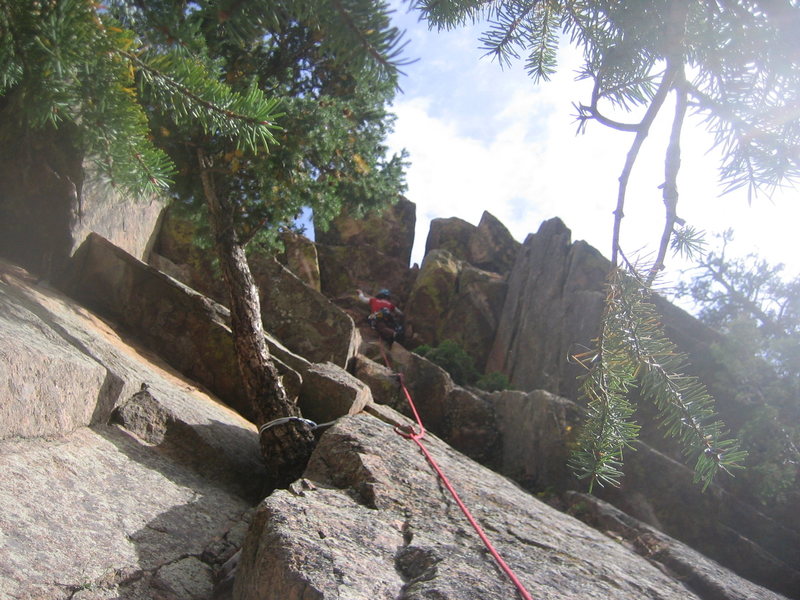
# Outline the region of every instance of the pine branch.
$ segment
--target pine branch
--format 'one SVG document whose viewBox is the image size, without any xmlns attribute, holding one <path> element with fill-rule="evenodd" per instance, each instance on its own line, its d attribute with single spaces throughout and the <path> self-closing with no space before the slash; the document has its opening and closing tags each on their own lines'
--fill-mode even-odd
<svg viewBox="0 0 800 600">
<path fill-rule="evenodd" d="M 596 351 L 591 359 L 588 373 L 584 376 L 579 392 L 588 400 L 586 421 L 578 438 L 577 447 L 568 463 L 579 479 L 589 479 L 589 491 L 596 485 L 610 484 L 616 486 L 622 474 L 623 450 L 630 447 L 638 435 L 639 426 L 630 420 L 634 410 L 627 399 L 628 391 L 635 386 L 636 376 L 635 366 L 627 360 L 627 353 L 620 343 L 619 331 L 616 327 L 618 319 L 615 313 L 619 288 L 609 280 L 600 334 L 596 342 Z"/>
<path fill-rule="evenodd" d="M 559 44 L 559 34 L 560 12 L 549 2 L 543 2 L 540 6 L 540 10 L 536 11 L 533 25 L 534 31 L 541 32 L 538 36 L 538 40 L 526 61 L 526 70 L 535 83 L 541 80 L 549 80 L 550 76 L 555 73 L 557 51 Z"/>
<path fill-rule="evenodd" d="M 375 45 L 356 23 L 352 15 L 344 6 L 340 0 L 329 0 L 333 5 L 341 20 L 359 42 L 362 48 L 369 57 L 386 72 L 392 72 L 396 66 L 385 53 L 386 48 L 381 49 Z"/>
<path fill-rule="evenodd" d="M 199 62 L 184 57 L 178 50 L 168 53 L 151 56 L 150 60 L 144 60 L 130 52 L 120 51 L 123 56 L 137 67 L 156 95 L 161 97 L 165 105 L 174 107 L 173 115 L 188 121 L 198 121 L 207 133 L 218 132 L 237 140 L 240 145 L 255 151 L 276 141 L 271 131 L 278 129 L 273 120 L 279 116 L 276 112 L 278 101 L 264 99 L 263 92 L 253 87 L 244 95 L 235 93 L 226 86 L 216 81 Z"/>
<path fill-rule="evenodd" d="M 611 261 L 613 269 L 617 266 L 620 243 L 621 222 L 624 216 L 624 207 L 627 188 L 631 173 L 641 148 L 657 115 L 662 107 L 669 91 L 672 86 L 676 73 L 675 68 L 668 65 L 657 90 L 649 106 L 636 131 L 636 135 L 628 152 L 619 180 L 617 203 L 614 212 L 614 221 L 612 239 L 612 254 Z"/>
<path fill-rule="evenodd" d="M 665 158 L 665 181 L 663 185 L 663 199 L 666 211 L 664 227 L 656 259 L 650 269 L 645 282 L 646 287 L 651 288 L 659 272 L 664 268 L 666 256 L 675 225 L 685 223 L 677 215 L 678 192 L 677 179 L 681 161 L 680 137 L 687 109 L 687 92 L 683 83 L 683 72 L 676 76 L 681 83 L 676 87 L 676 104 L 671 131 Z"/>
<path fill-rule="evenodd" d="M 636 273 L 628 274 L 615 268 L 610 276 L 606 303 L 596 355 L 580 390 L 588 400 L 587 423 L 579 438 L 578 450 L 573 454 L 570 464 L 580 478 L 590 478 L 590 489 L 593 483 L 619 485 L 623 449 L 631 446 L 638 434 L 638 426 L 629 420 L 634 410 L 625 398 L 629 390 L 639 385 L 642 398 L 652 401 L 659 411 L 659 419 L 667 435 L 680 441 L 686 456 L 695 458 L 695 481 L 702 482 L 705 490 L 719 470 L 728 472 L 739 467 L 746 454 L 740 450 L 738 441 L 725 438 L 724 425 L 714 417 L 713 400 L 702 383 L 696 377 L 683 375 L 686 358 L 665 335 L 656 310 L 649 298 L 649 293 Z"/>
<path fill-rule="evenodd" d="M 521 40 L 522 35 L 519 30 L 523 22 L 537 7 L 539 0 L 535 0 L 522 7 L 518 14 L 511 14 L 508 10 L 504 11 L 502 6 L 498 7 L 494 23 L 494 30 L 489 32 L 481 38 L 482 49 L 497 58 L 501 65 L 510 66 L 512 59 L 519 59 L 519 54 L 512 46 L 517 45 L 524 46 Z M 517 8 L 516 4 L 506 8 Z"/>
</svg>

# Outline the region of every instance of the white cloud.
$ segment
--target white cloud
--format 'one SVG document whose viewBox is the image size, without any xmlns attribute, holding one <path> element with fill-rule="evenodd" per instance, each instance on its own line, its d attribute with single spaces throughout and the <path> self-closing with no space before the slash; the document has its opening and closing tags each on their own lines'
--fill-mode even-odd
<svg viewBox="0 0 800 600">
<path fill-rule="evenodd" d="M 408 173 L 408 198 L 417 204 L 417 231 L 413 261 L 421 260 L 431 218 L 456 216 L 476 224 L 485 209 L 502 221 L 520 242 L 545 219 L 558 216 L 571 228 L 575 239 L 585 239 L 608 255 L 618 179 L 632 136 L 591 123 L 586 136 L 575 136 L 572 102 L 586 100 L 589 93 L 586 82 L 574 83 L 575 52 L 567 49 L 561 53 L 559 71 L 552 81 L 535 86 L 519 66 L 504 71 L 487 59 L 478 61 L 476 28 L 438 36 L 416 25 L 408 54 L 421 56 L 421 62 L 409 69 L 409 77 L 403 84 L 408 93 L 398 98 L 393 109 L 399 118 L 389 142 L 393 150 L 408 149 L 412 165 Z M 800 213 L 797 191 L 781 195 L 772 207 L 764 204 L 748 210 L 741 194 L 720 199 L 714 157 L 705 155 L 708 136 L 689 127 L 683 143 L 679 213 L 691 223 L 714 232 L 734 226 L 743 252 L 758 251 L 773 262 L 786 261 L 793 270 L 800 269 L 800 258 L 789 252 Z M 641 152 L 628 194 L 623 225 L 623 247 L 630 253 L 646 245 L 653 251 L 662 232 L 664 212 L 659 186 L 663 181 L 663 156 L 670 115 L 667 107 Z"/>
</svg>

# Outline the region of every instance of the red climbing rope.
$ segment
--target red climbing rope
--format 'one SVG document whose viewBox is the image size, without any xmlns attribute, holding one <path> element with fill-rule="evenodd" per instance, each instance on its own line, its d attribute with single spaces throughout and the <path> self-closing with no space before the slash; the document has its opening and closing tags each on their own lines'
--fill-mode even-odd
<svg viewBox="0 0 800 600">
<path fill-rule="evenodd" d="M 415 431 L 413 426 L 395 427 L 397 433 L 407 439 L 414 441 L 443 484 L 451 494 L 461 510 L 499 566 L 505 573 L 517 589 L 523 600 L 534 600 L 530 594 L 513 571 L 499 554 L 480 525 L 464 503 L 451 483 L 422 441 L 426 431 L 410 393 L 404 381 L 403 374 L 399 373 L 397 375 L 402 389 L 418 426 L 419 431 Z M 391 364 L 381 342 L 381 352 L 387 367 L 392 368 Z"/>
</svg>

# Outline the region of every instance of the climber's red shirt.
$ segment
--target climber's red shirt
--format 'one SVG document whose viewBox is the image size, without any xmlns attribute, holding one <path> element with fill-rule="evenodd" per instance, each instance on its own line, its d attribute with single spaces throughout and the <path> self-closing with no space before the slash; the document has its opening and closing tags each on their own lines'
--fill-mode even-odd
<svg viewBox="0 0 800 600">
<path fill-rule="evenodd" d="M 395 306 L 387 300 L 374 297 L 371 297 L 369 300 L 370 311 L 373 313 L 378 312 L 384 308 L 386 308 L 391 311 L 395 310 Z"/>
</svg>

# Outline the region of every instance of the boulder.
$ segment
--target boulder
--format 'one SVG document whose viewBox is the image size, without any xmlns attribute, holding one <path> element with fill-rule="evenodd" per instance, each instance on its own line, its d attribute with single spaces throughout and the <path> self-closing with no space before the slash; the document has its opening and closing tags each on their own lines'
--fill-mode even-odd
<svg viewBox="0 0 800 600">
<path fill-rule="evenodd" d="M 119 336 L 108 324 L 54 290 L 4 273 L 0 281 L 0 323 L 17 323 L 10 333 L 25 336 L 25 360 L 49 369 L 37 372 L 13 368 L 15 357 L 0 350 L 0 368 L 9 389 L 21 391 L 32 404 L 26 407 L 18 405 L 3 415 L 0 446 L 0 597 L 11 599 L 86 600 L 176 598 L 212 599 L 216 573 L 241 545 L 252 514 L 251 506 L 261 498 L 265 478 L 256 427 L 142 349 Z M 52 380 L 51 399 L 45 397 L 46 380 Z M 69 405 L 59 414 L 58 401 Z M 10 331 L 2 324 L 3 336 Z M 7 349 L 5 336 L 0 348 Z"/>
<path fill-rule="evenodd" d="M 398 378 L 392 369 L 369 358 L 363 354 L 358 354 L 355 358 L 353 364 L 353 372 L 356 378 L 368 386 L 374 401 L 379 404 L 401 408 L 404 397 Z"/>
<path fill-rule="evenodd" d="M 482 371 L 498 325 L 506 294 L 507 284 L 501 275 L 478 269 L 455 258 L 447 250 L 434 250 L 427 254 L 413 287 L 407 304 L 408 322 L 415 343 L 423 343 L 435 346 L 448 339 L 457 342 L 474 360 L 477 368 Z"/>
<path fill-rule="evenodd" d="M 68 133 L 33 133 L 21 144 L 5 144 L 0 151 L 0 254 L 47 279 L 58 279 L 69 258 L 92 230 L 99 233 L 138 258 L 143 258 L 149 253 L 166 199 L 155 195 L 137 198 L 124 195 L 105 181 L 82 157 L 72 144 Z"/>
<path fill-rule="evenodd" d="M 401 375 L 421 417 L 426 426 L 436 433 L 444 428 L 447 416 L 446 400 L 454 388 L 454 384 L 448 373 L 441 368 L 420 356 L 408 351 L 398 344 L 393 344 L 388 357 L 392 370 Z M 410 416 L 411 412 L 404 393 L 400 393 L 397 397 L 399 404 L 389 405 L 402 413 Z"/>
<path fill-rule="evenodd" d="M 229 313 L 227 309 L 131 256 L 99 236 L 91 234 L 76 257 L 69 280 L 65 282 L 65 290 L 84 304 L 131 332 L 141 344 L 165 359 L 172 367 L 202 384 L 247 418 L 255 418 L 241 384 L 229 323 Z M 268 337 L 269 346 L 289 392 L 295 396 L 299 391 L 301 377 L 296 371 L 308 362 L 296 356 Z"/>
<path fill-rule="evenodd" d="M 432 220 L 426 244 L 425 255 L 437 249 L 449 251 L 453 256 L 482 270 L 503 274 L 507 274 L 515 261 L 520 245 L 511 235 L 507 228 L 495 217 L 485 210 L 477 227 L 459 218 L 437 219 Z"/>
<path fill-rule="evenodd" d="M 414 239 L 416 220 L 416 205 L 401 196 L 396 202 L 380 211 L 372 211 L 361 217 L 351 215 L 347 210 L 343 210 L 341 215 L 332 220 L 326 228 L 315 226 L 315 242 L 330 246 L 365 247 L 377 252 L 386 257 L 395 259 L 406 269 L 409 265 Z"/>
<path fill-rule="evenodd" d="M 242 552 L 234 590 L 235 600 L 299 600 L 303 598 L 337 598 L 351 600 L 386 600 L 434 598 L 441 600 L 507 600 L 518 596 L 514 587 L 500 570 L 415 445 L 396 434 L 390 426 L 369 414 L 344 418 L 323 435 L 303 478 L 288 490 L 275 492 L 259 506 Z M 424 442 L 507 564 L 534 598 L 687 600 L 701 597 L 620 543 L 533 498 L 510 481 L 455 452 L 430 434 Z M 754 597 L 776 600 L 780 597 L 754 587 Z M 739 579 L 729 574 L 731 589 Z M 403 420 L 397 414 L 391 422 Z"/>
<path fill-rule="evenodd" d="M 303 373 L 303 384 L 299 403 L 303 416 L 314 421 L 319 424 L 330 422 L 343 416 L 355 414 L 361 411 L 372 399 L 369 388 L 355 377 L 340 367 L 331 363 L 311 364 Z"/>
<path fill-rule="evenodd" d="M 266 257 L 260 257 L 251 261 L 251 270 L 259 287 L 264 327 L 293 352 L 312 362 L 323 362 L 328 361 L 345 368 L 358 349 L 359 340 L 353 319 L 323 295 L 312 289 L 275 259 Z"/>
<path fill-rule="evenodd" d="M 359 355 L 354 363 L 354 374 L 370 388 L 374 402 L 388 406 L 409 417 L 413 415 L 398 376 L 400 374 L 426 427 L 459 451 L 473 459 L 493 468 L 498 466 L 500 438 L 495 420 L 493 401 L 477 390 L 467 389 L 455 385 L 447 372 L 419 355 L 409 352 L 395 343 L 387 356 L 392 368 L 374 361 L 364 355 Z"/>
</svg>

